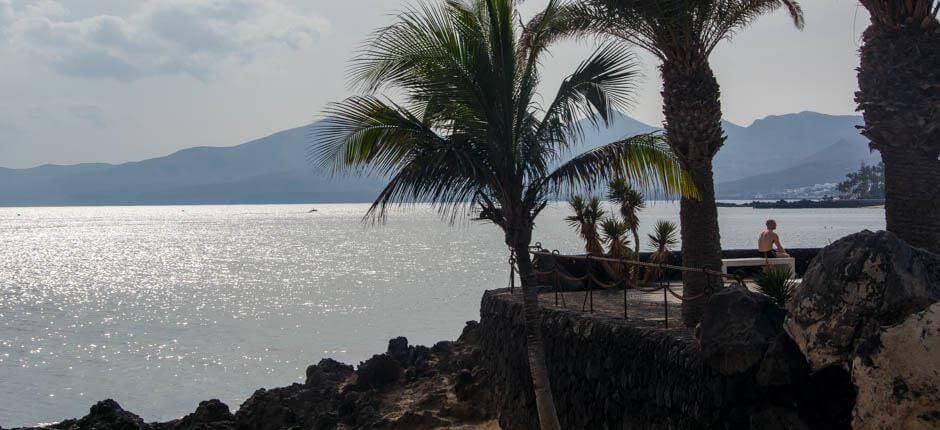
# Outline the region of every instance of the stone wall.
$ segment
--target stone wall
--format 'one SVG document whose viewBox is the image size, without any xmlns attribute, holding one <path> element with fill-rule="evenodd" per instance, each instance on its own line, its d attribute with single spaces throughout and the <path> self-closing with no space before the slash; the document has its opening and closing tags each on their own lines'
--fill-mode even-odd
<svg viewBox="0 0 940 430">
<path fill-rule="evenodd" d="M 795 259 L 795 265 L 797 276 L 801 278 L 816 255 L 820 252 L 821 248 L 787 248 L 787 252 Z M 761 257 L 760 253 L 755 249 L 729 249 L 727 250 L 722 250 L 722 258 L 746 258 Z M 567 271 L 576 276 L 580 276 L 585 270 L 584 261 L 567 260 L 561 259 L 561 261 Z M 753 277 L 761 267 L 737 267 L 731 269 L 731 274 L 739 274 L 746 277 Z M 680 251 L 672 251 L 665 263 L 678 266 L 682 266 L 682 256 Z M 681 277 L 680 273 L 675 271 L 667 271 L 666 273 L 669 278 L 673 280 L 677 280 Z M 640 261 L 649 261 L 650 252 L 640 252 Z"/>
<path fill-rule="evenodd" d="M 578 316 L 550 309 L 544 309 L 543 326 L 555 400 L 563 428 L 697 428 L 714 427 L 721 423 L 737 423 L 746 418 L 735 406 L 736 400 L 728 395 L 733 383 L 712 373 L 699 358 L 696 343 L 687 329 L 673 329 L 670 333 L 660 329 L 633 327 L 617 321 Z M 481 309 L 482 345 L 485 359 L 489 365 L 500 424 L 505 429 L 537 429 L 537 416 L 525 352 L 521 303 L 488 291 L 483 297 Z"/>
<path fill-rule="evenodd" d="M 683 328 L 665 330 L 636 321 L 543 307 L 543 330 L 553 392 L 562 428 L 571 429 L 638 428 L 651 429 L 746 428 L 796 428 L 787 423 L 812 423 L 811 428 L 844 428 L 840 423 L 820 423 L 814 416 L 845 416 L 844 411 L 811 410 L 820 404 L 820 386 L 833 385 L 824 375 L 818 380 L 811 378 L 790 385 L 767 387 L 757 382 L 756 371 L 727 376 L 720 374 L 706 363 L 691 330 Z M 521 295 L 509 296 L 502 289 L 484 293 L 481 308 L 481 342 L 484 364 L 489 369 L 496 411 L 501 427 L 507 429 L 537 429 L 537 415 L 524 347 Z M 808 405 L 799 412 L 800 403 Z"/>
</svg>

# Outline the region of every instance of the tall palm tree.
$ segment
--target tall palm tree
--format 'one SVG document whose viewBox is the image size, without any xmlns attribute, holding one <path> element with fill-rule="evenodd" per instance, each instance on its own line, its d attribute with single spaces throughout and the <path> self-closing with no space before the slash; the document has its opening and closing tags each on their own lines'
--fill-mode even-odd
<svg viewBox="0 0 940 430">
<path fill-rule="evenodd" d="M 622 221 L 632 233 L 634 240 L 634 252 L 635 256 L 639 256 L 640 243 L 638 231 L 639 225 L 639 212 L 645 209 L 646 202 L 643 193 L 633 188 L 625 179 L 618 178 L 608 184 L 608 199 L 614 202 L 618 205 Z"/>
<path fill-rule="evenodd" d="M 561 13 L 565 19 L 551 18 L 557 26 L 552 28 L 552 38 L 593 35 L 624 40 L 650 52 L 661 60 L 660 70 L 663 81 L 664 125 L 667 141 L 691 176 L 701 196 L 681 199 L 680 213 L 683 265 L 719 270 L 721 263 L 720 237 L 715 200 L 712 160 L 726 139 L 721 124 L 722 115 L 719 86 L 709 63 L 709 56 L 719 43 L 754 22 L 760 16 L 781 8 L 787 8 L 797 28 L 803 25 L 802 10 L 796 0 L 583 0 L 569 3 Z M 708 296 L 702 295 L 700 299 L 683 302 L 682 316 L 687 327 L 697 324 Z M 683 274 L 686 291 L 695 297 L 706 292 L 708 279 L 702 273 Z M 530 25 L 540 25 L 541 16 L 537 16 Z"/>
<path fill-rule="evenodd" d="M 569 200 L 569 204 L 574 214 L 565 218 L 565 219 L 579 234 L 585 242 L 585 249 L 588 255 L 597 256 L 604 256 L 604 251 L 598 231 L 598 225 L 607 212 L 601 206 L 600 199 L 593 197 L 586 201 L 580 196 L 574 196 Z"/>
<path fill-rule="evenodd" d="M 514 0 L 475 0 L 469 3 L 450 1 L 439 4 L 422 3 L 401 13 L 393 24 L 377 31 L 362 49 L 351 70 L 352 83 L 365 93 L 330 105 L 310 155 L 323 167 L 377 174 L 389 179 L 367 213 L 367 219 L 382 220 L 389 205 L 429 201 L 451 220 L 477 207 L 480 217 L 499 226 L 518 267 L 522 285 L 526 348 L 541 428 L 559 429 L 546 365 L 537 296 L 529 251 L 535 219 L 547 204 L 549 196 L 576 188 L 589 189 L 620 174 L 642 187 L 660 188 L 673 194 L 695 195 L 695 188 L 658 135 L 641 135 L 615 142 L 561 162 L 582 135 L 582 118 L 607 123 L 615 109 L 628 105 L 636 70 L 629 51 L 609 44 L 597 50 L 561 83 L 559 90 L 542 109 L 538 103 L 539 67 L 547 48 L 543 33 L 553 23 L 560 6 L 553 0 L 542 13 L 543 24 L 527 27 L 527 44 L 519 43 L 521 30 Z M 374 95 L 384 89 L 394 94 L 397 102 Z"/>
<path fill-rule="evenodd" d="M 871 147 L 880 151 L 884 162 L 886 228 L 912 245 L 940 253 L 940 130 L 940 22 L 938 16 L 940 0 L 858 0 L 870 13 L 871 23 L 864 33 L 858 77 L 859 89 L 856 100 L 866 122 L 861 132 L 871 141 Z"/>
</svg>

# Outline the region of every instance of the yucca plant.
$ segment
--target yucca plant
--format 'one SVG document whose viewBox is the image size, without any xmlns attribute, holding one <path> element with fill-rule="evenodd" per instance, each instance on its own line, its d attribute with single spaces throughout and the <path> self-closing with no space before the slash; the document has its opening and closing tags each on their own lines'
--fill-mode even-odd
<svg viewBox="0 0 940 430">
<path fill-rule="evenodd" d="M 585 242 L 585 249 L 588 255 L 595 256 L 602 256 L 604 251 L 598 231 L 598 225 L 607 212 L 601 206 L 600 200 L 595 197 L 586 200 L 580 196 L 573 196 L 569 201 L 569 205 L 574 214 L 564 218 L 578 233 Z"/>
<path fill-rule="evenodd" d="M 350 83 L 364 93 L 329 106 L 312 149 L 312 157 L 322 168 L 378 175 L 389 180 L 366 214 L 372 220 L 382 220 L 389 205 L 417 202 L 430 202 L 449 220 L 476 208 L 480 217 L 502 228 L 505 243 L 513 252 L 521 280 L 526 349 L 540 425 L 544 430 L 560 428 L 554 405 L 541 330 L 537 291 L 529 251 L 535 220 L 553 196 L 576 189 L 592 189 L 620 176 L 643 188 L 651 187 L 686 196 L 698 195 L 693 184 L 659 134 L 632 136 L 572 157 L 571 147 L 582 139 L 584 125 L 607 124 L 616 110 L 629 107 L 637 73 L 633 55 L 624 47 L 603 44 L 562 81 L 557 93 L 543 98 L 537 91 L 545 87 L 540 70 L 548 45 L 548 30 L 560 16 L 560 4 L 550 0 L 537 23 L 521 26 L 515 0 L 478 0 L 422 3 L 398 15 L 394 23 L 375 32 L 353 63 Z M 395 101 L 375 94 L 387 90 Z"/>
<path fill-rule="evenodd" d="M 886 229 L 912 245 L 940 253 L 940 148 L 940 19 L 940 0 L 858 0 L 869 12 L 872 21 L 863 34 L 856 101 L 865 118 L 862 133 L 869 139 L 871 148 L 879 150 L 884 161 Z"/>
<path fill-rule="evenodd" d="M 606 217 L 600 225 L 604 240 L 608 246 L 607 256 L 614 259 L 634 259 L 633 251 L 629 248 L 630 240 L 626 237 L 630 231 L 626 223 L 615 218 L 611 217 Z"/>
<path fill-rule="evenodd" d="M 718 270 L 721 266 L 721 246 L 713 174 L 713 160 L 727 138 L 723 132 L 719 84 L 710 66 L 709 57 L 722 41 L 728 40 L 762 16 L 780 9 L 787 10 L 797 28 L 803 26 L 803 14 L 797 0 L 578 0 L 568 2 L 562 13 L 564 19 L 553 18 L 552 38 L 581 37 L 594 34 L 604 38 L 619 39 L 648 51 L 659 59 L 663 88 L 664 127 L 668 143 L 688 170 L 700 194 L 699 198 L 682 198 L 680 212 L 683 262 L 685 266 Z M 708 278 L 698 272 L 684 272 L 683 277 L 686 292 L 702 298 L 682 302 L 682 320 L 689 327 L 698 323 L 705 304 Z M 895 4 L 898 0 L 881 0 Z"/>
<path fill-rule="evenodd" d="M 649 258 L 650 263 L 658 264 L 665 263 L 668 259 L 672 247 L 678 243 L 678 226 L 673 222 L 666 220 L 658 220 L 654 226 L 652 233 L 648 234 L 649 245 L 653 250 Z M 663 274 L 661 269 L 655 268 L 647 271 L 646 281 L 652 281 L 659 279 Z"/>
<path fill-rule="evenodd" d="M 632 250 L 629 247 L 630 242 L 627 236 L 629 229 L 625 223 L 612 217 L 607 217 L 601 223 L 601 230 L 604 240 L 608 247 L 607 257 L 619 260 L 633 260 L 635 257 Z M 615 279 L 619 279 L 633 272 L 632 268 L 616 263 L 611 263 L 604 266 L 610 278 Z"/>
<path fill-rule="evenodd" d="M 618 178 L 608 184 L 608 199 L 617 204 L 623 222 L 632 233 L 634 246 L 634 255 L 638 256 L 640 251 L 639 226 L 639 212 L 646 208 L 646 204 L 644 194 L 637 190 L 628 182 L 622 178 Z"/>
<path fill-rule="evenodd" d="M 755 278 L 755 282 L 759 292 L 770 297 L 778 307 L 785 308 L 787 303 L 792 296 L 796 285 L 792 278 L 792 272 L 789 266 L 777 265 L 769 265 L 764 267 L 761 271 Z"/>
</svg>

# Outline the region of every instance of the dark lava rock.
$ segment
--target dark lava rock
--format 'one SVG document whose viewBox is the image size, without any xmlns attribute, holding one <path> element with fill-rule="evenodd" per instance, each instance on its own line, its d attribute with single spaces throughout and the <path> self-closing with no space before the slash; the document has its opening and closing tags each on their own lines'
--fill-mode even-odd
<svg viewBox="0 0 940 430">
<path fill-rule="evenodd" d="M 805 383 L 810 373 L 810 369 L 808 363 L 796 344 L 787 334 L 782 332 L 773 340 L 765 353 L 758 370 L 756 377 L 758 385 L 766 387 L 783 387 Z"/>
<path fill-rule="evenodd" d="M 736 285 L 722 290 L 712 295 L 705 308 L 700 325 L 696 332 L 703 356 L 709 365 L 720 373 L 727 375 L 746 372 L 754 368 L 760 363 L 769 347 L 783 331 L 784 312 L 777 307 L 770 298 L 762 294 L 752 292 L 741 286 Z"/>
<path fill-rule="evenodd" d="M 51 428 L 73 430 L 133 430 L 144 429 L 148 430 L 152 427 L 144 422 L 141 418 L 134 414 L 123 410 L 119 404 L 110 398 L 99 402 L 90 408 L 90 413 L 84 417 L 78 420 L 67 420 L 53 426 Z"/>
<path fill-rule="evenodd" d="M 492 404 L 489 387 L 485 385 L 486 375 L 479 360 L 479 345 L 466 342 L 441 342 L 433 348 L 409 345 L 405 337 L 390 340 L 387 353 L 374 356 L 360 365 L 358 369 L 328 358 L 306 368 L 306 382 L 279 388 L 257 390 L 245 401 L 234 416 L 225 404 L 218 400 L 203 401 L 194 412 L 180 419 L 162 423 L 147 424 L 134 414 L 125 411 L 113 400 L 102 401 L 92 407 L 88 416 L 59 423 L 45 428 L 76 430 L 189 430 L 362 429 L 385 428 L 408 429 L 440 428 L 480 422 L 492 418 Z"/>
<path fill-rule="evenodd" d="M 855 390 L 851 425 L 856 428 L 936 428 L 937 423 L 922 418 L 940 412 L 940 343 L 940 256 L 911 246 L 891 233 L 863 231 L 846 237 L 823 249 L 812 262 L 788 307 L 787 330 L 815 370 L 838 368 L 847 373 Z"/>
<path fill-rule="evenodd" d="M 750 415 L 750 425 L 751 429 L 768 430 L 809 430 L 810 428 L 807 424 L 800 419 L 796 412 L 791 409 L 778 408 L 774 407 L 765 409 Z"/>
<path fill-rule="evenodd" d="M 846 237 L 823 249 L 816 257 L 804 276 L 802 283 L 787 306 L 791 316 L 787 320 L 787 330 L 803 352 L 814 369 L 821 369 L 831 365 L 839 365 L 848 370 L 856 356 L 864 361 L 879 348 L 877 338 L 883 327 L 898 324 L 912 314 L 922 311 L 940 299 L 940 256 L 908 245 L 892 233 L 863 231 Z"/>
<path fill-rule="evenodd" d="M 397 381 L 402 373 L 402 366 L 398 361 L 385 354 L 373 355 L 373 357 L 360 364 L 357 370 L 358 378 L 356 386 L 363 388 L 376 388 Z"/>
<path fill-rule="evenodd" d="M 230 411 L 229 407 L 225 404 L 217 399 L 214 399 L 206 401 L 202 401 L 194 412 L 180 419 L 163 424 L 154 425 L 154 427 L 163 430 L 220 430 L 233 428 L 235 423 L 235 417 Z"/>
<path fill-rule="evenodd" d="M 387 355 L 403 364 L 407 365 L 410 360 L 410 352 L 407 338 L 403 337 L 398 337 L 388 341 Z"/>
<path fill-rule="evenodd" d="M 331 389 L 322 389 L 309 387 L 299 384 L 293 384 L 290 386 L 268 390 L 262 389 L 257 390 L 251 397 L 242 404 L 235 416 L 237 429 L 268 430 L 287 428 L 295 426 L 318 429 L 331 427 L 318 427 L 318 419 L 332 410 L 331 401 L 336 392 L 335 388 Z"/>
<path fill-rule="evenodd" d="M 467 321 L 458 340 L 459 343 L 479 345 L 481 341 L 482 331 L 479 322 L 473 321 Z"/>
<path fill-rule="evenodd" d="M 313 387 L 323 387 L 334 386 L 350 377 L 354 372 L 353 366 L 344 364 L 330 358 L 326 358 L 321 360 L 318 364 L 309 366 L 306 370 L 306 378 L 305 385 Z"/>
</svg>

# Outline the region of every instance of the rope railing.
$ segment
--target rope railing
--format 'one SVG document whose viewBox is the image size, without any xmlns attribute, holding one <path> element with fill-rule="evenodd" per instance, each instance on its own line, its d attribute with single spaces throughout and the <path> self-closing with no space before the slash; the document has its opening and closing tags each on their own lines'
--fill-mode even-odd
<svg viewBox="0 0 940 430">
<path fill-rule="evenodd" d="M 680 301 L 697 300 L 711 294 L 714 284 L 712 279 L 717 278 L 723 287 L 726 279 L 744 286 L 744 278 L 709 269 L 679 266 L 662 263 L 645 262 L 625 259 L 585 255 L 561 255 L 558 250 L 549 251 L 543 248 L 539 242 L 529 248 L 529 253 L 537 257 L 545 257 L 536 261 L 542 264 L 547 260 L 551 262 L 551 267 L 533 267 L 533 275 L 542 277 L 551 276 L 554 284 L 555 305 L 558 306 L 560 298 L 564 307 L 564 294 L 560 294 L 560 284 L 562 279 L 571 283 L 585 283 L 586 289 L 581 309 L 588 308 L 590 312 L 594 312 L 593 299 L 594 286 L 609 289 L 622 288 L 624 292 L 623 299 L 623 317 L 628 319 L 628 289 L 649 294 L 663 291 L 664 326 L 668 329 L 668 295 Z M 689 298 L 673 290 L 672 285 L 666 278 L 666 270 L 704 274 L 706 278 L 706 290 Z M 605 282 L 596 276 L 593 263 L 619 265 L 622 276 L 612 282 Z M 574 276 L 567 273 L 559 263 L 561 259 L 588 262 L 584 276 Z M 642 280 L 643 286 L 637 284 L 633 278 L 636 272 L 631 272 L 630 267 L 652 269 L 657 270 L 657 279 L 652 281 L 653 287 L 648 286 L 651 280 Z M 511 256 L 510 264 L 515 263 L 515 256 Z M 512 277 L 515 271 L 514 267 L 510 273 Z M 511 292 L 514 283 L 510 280 Z"/>
</svg>

